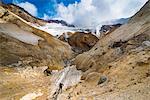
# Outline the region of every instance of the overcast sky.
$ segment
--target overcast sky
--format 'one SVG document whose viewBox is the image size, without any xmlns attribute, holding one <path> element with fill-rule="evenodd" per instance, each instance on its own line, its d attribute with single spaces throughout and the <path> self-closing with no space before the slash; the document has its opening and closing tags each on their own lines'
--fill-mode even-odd
<svg viewBox="0 0 150 100">
<path fill-rule="evenodd" d="M 22 7 L 34 16 L 45 19 L 59 19 L 64 20 L 69 23 L 78 26 L 83 26 L 81 27 L 89 26 L 93 26 L 104 21 L 108 21 L 114 19 L 125 18 L 130 17 L 136 13 L 148 0 L 2 0 L 6 3 L 13 3 L 21 7 Z"/>
</svg>

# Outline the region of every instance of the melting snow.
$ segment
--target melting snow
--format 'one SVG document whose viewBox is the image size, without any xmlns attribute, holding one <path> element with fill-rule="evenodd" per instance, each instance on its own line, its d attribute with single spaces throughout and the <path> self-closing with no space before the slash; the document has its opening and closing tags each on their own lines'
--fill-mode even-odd
<svg viewBox="0 0 150 100">
<path fill-rule="evenodd" d="M 51 79 L 52 83 L 51 87 L 50 88 L 51 92 L 50 90 L 50 97 L 54 97 L 55 92 L 57 94 L 56 97 L 58 96 L 60 91 L 61 91 L 61 89 L 63 90 L 71 86 L 73 86 L 79 83 L 81 80 L 80 81 L 82 74 L 82 72 L 77 70 L 75 65 L 71 66 L 69 66 L 58 72 L 54 73 Z M 63 87 L 61 88 L 60 89 L 60 84 L 63 84 Z"/>
<path fill-rule="evenodd" d="M 64 89 L 77 84 L 79 83 L 82 75 L 81 71 L 78 71 L 76 68 L 76 66 L 69 66 L 67 67 L 55 74 L 54 74 L 52 79 L 54 83 L 55 86 L 58 87 L 59 87 L 59 84 L 62 83 L 63 85 L 63 89 Z"/>
</svg>

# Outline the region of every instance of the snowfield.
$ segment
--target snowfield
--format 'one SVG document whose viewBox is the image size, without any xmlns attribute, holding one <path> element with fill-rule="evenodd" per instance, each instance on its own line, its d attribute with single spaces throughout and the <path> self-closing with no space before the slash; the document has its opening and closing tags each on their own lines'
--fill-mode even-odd
<svg viewBox="0 0 150 100">
<path fill-rule="evenodd" d="M 63 33 L 70 32 L 74 33 L 76 29 L 74 27 L 70 27 L 64 26 L 60 24 L 54 23 L 48 23 L 43 26 L 36 25 L 34 24 L 30 24 L 34 27 L 37 28 L 46 32 L 54 36 L 59 36 L 63 34 Z"/>
<path fill-rule="evenodd" d="M 34 23 L 30 23 L 30 25 L 34 27 L 44 31 L 56 37 L 58 37 L 62 35 L 64 33 L 71 32 L 72 33 L 79 32 L 83 32 L 87 33 L 89 32 L 85 30 L 89 29 L 90 31 L 93 35 L 94 35 L 98 37 L 100 34 L 98 32 L 96 33 L 95 34 L 96 28 L 91 27 L 93 28 L 88 29 L 90 28 L 84 28 L 80 27 L 82 28 L 76 27 L 71 27 L 65 26 L 61 24 L 55 23 L 48 23 L 43 26 L 32 24 Z"/>
</svg>

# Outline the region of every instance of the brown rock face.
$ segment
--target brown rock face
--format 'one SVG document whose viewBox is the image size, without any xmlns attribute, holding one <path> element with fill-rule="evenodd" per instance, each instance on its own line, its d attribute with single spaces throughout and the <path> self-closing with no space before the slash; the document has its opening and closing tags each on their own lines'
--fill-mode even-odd
<svg viewBox="0 0 150 100">
<path fill-rule="evenodd" d="M 68 39 L 68 43 L 72 46 L 73 50 L 81 53 L 82 52 L 88 51 L 89 50 L 96 44 L 99 39 L 95 36 L 90 33 L 77 32 L 75 33 Z"/>
<path fill-rule="evenodd" d="M 69 38 L 75 33 L 68 32 L 67 33 L 63 33 L 58 39 L 59 39 L 64 42 L 68 42 L 68 38 Z"/>
</svg>

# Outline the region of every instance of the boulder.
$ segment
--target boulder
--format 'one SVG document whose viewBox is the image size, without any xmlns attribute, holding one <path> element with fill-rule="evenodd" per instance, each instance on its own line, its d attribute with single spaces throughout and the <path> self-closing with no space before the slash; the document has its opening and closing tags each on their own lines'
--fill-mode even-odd
<svg viewBox="0 0 150 100">
<path fill-rule="evenodd" d="M 96 72 L 93 72 L 89 73 L 86 77 L 85 82 L 89 82 L 88 83 L 96 86 L 98 83 L 101 76 L 101 74 Z"/>
</svg>

